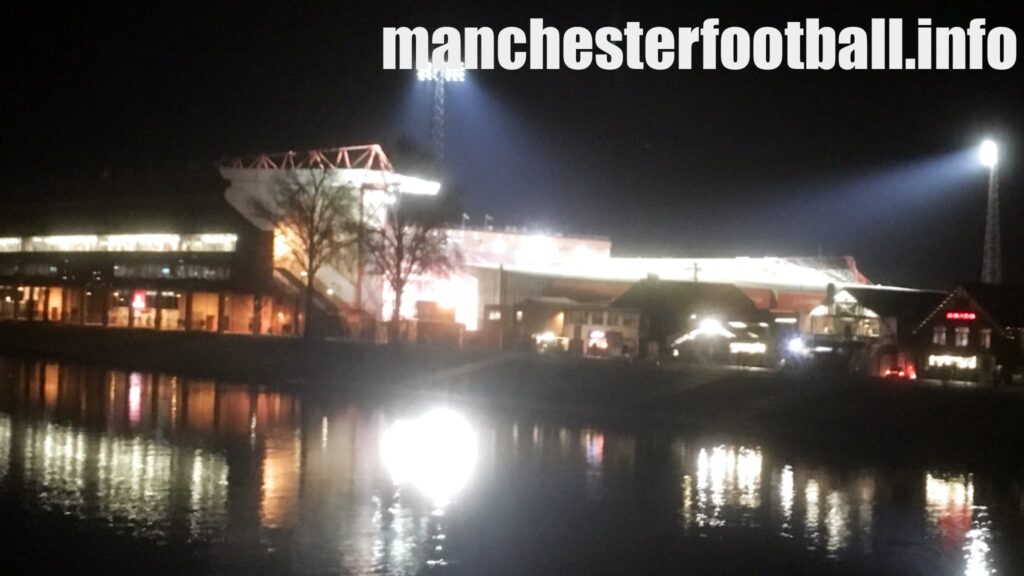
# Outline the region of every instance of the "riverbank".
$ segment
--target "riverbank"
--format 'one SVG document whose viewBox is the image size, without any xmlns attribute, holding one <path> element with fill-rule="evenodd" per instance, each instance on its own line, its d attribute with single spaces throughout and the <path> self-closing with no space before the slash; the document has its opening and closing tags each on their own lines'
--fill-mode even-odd
<svg viewBox="0 0 1024 576">
<path fill-rule="evenodd" d="M 3 354 L 267 385 L 319 401 L 361 392 L 382 395 L 416 393 L 427 399 L 462 402 L 488 408 L 556 413 L 586 422 L 624 422 L 682 430 L 690 434 L 727 435 L 730 439 L 759 438 L 825 459 L 836 457 L 928 466 L 933 462 L 955 460 L 966 468 L 1024 470 L 1024 399 L 1018 392 L 997 389 L 948 387 L 898 381 L 866 380 L 828 374 L 785 375 L 773 372 L 710 368 L 668 369 L 650 365 L 545 357 L 529 354 L 407 346 L 397 348 L 356 343 L 193 333 L 167 333 L 29 324 L 0 324 L 0 348 Z"/>
</svg>

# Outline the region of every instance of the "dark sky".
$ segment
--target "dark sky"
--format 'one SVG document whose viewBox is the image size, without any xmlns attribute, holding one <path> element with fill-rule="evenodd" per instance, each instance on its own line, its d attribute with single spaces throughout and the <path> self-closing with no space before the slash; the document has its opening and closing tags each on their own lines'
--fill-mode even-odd
<svg viewBox="0 0 1024 576">
<path fill-rule="evenodd" d="M 906 285 L 944 286 L 979 276 L 985 211 L 985 174 L 963 161 L 965 150 L 991 134 L 1001 143 L 1002 218 L 1007 278 L 1024 282 L 1024 185 L 1024 86 L 1020 63 L 1009 71 L 616 71 L 482 71 L 448 91 L 446 181 L 459 187 L 476 225 L 489 212 L 497 223 L 612 237 L 618 254 L 698 256 L 852 254 L 872 280 Z M 430 93 L 410 72 L 381 71 L 381 28 L 389 25 L 526 26 L 532 16 L 557 26 L 623 26 L 632 19 L 647 27 L 697 26 L 707 17 L 720 17 L 726 25 L 783 27 L 787 19 L 821 18 L 824 25 L 868 27 L 870 17 L 904 17 L 907 31 L 917 17 L 932 17 L 935 25 L 967 25 L 974 16 L 1024 33 L 1014 2 L 959 2 L 943 8 L 887 2 L 828 3 L 660 2 L 642 8 L 631 2 L 538 3 L 477 1 L 464 7 L 438 2 L 357 2 L 262 6 L 221 2 L 163 7 L 157 2 L 73 8 L 19 5 L 5 8 L 3 23 L 2 160 L 9 180 L 4 197 L 24 197 L 33 177 L 181 167 L 230 155 L 375 142 L 388 146 L 406 137 L 428 142 Z"/>
</svg>

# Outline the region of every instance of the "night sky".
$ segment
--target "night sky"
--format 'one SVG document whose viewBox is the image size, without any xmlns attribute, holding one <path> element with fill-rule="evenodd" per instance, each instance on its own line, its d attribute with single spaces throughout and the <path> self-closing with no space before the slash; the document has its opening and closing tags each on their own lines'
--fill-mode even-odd
<svg viewBox="0 0 1024 576">
<path fill-rule="evenodd" d="M 980 276 L 987 175 L 964 155 L 986 135 L 1000 140 L 1004 277 L 1024 283 L 1024 87 L 1021 61 L 1010 71 L 616 71 L 495 71 L 471 73 L 468 83 L 449 87 L 447 103 L 446 185 L 460 188 L 473 225 L 492 214 L 496 225 L 610 236 L 619 255 L 734 256 L 850 254 L 873 281 L 914 286 L 944 287 Z M 258 6 L 218 2 L 161 8 L 159 3 L 128 3 L 97 8 L 8 5 L 3 18 L 2 159 L 9 183 L 0 186 L 4 199 L 46 201 L 32 190 L 34 179 L 203 165 L 223 156 L 378 142 L 387 148 L 404 139 L 429 141 L 430 91 L 410 72 L 380 70 L 382 26 L 527 26 L 529 17 L 542 17 L 551 25 L 595 28 L 637 20 L 645 27 L 699 26 L 705 17 L 720 17 L 725 25 L 784 27 L 786 19 L 822 18 L 822 25 L 868 27 L 870 17 L 904 17 L 907 37 L 917 17 L 932 17 L 935 25 L 967 25 L 974 16 L 1024 33 L 1014 2 L 961 2 L 940 10 L 923 3 L 865 2 L 838 11 L 828 3 L 679 2 L 672 8 L 637 8 L 632 1 L 579 3 L 473 2 L 468 8 L 434 2 L 348 2 L 322 6 Z"/>
</svg>

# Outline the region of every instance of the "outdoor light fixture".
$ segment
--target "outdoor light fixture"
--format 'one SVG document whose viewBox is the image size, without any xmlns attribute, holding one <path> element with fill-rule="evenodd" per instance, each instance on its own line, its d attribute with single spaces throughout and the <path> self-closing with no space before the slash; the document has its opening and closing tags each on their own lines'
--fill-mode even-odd
<svg viewBox="0 0 1024 576">
<path fill-rule="evenodd" d="M 792 338 L 786 344 L 786 350 L 792 354 L 799 355 L 804 354 L 807 350 L 806 345 L 801 337 L 797 336 Z"/>
<path fill-rule="evenodd" d="M 419 81 L 464 82 L 466 69 L 464 65 L 448 67 L 435 68 L 432 64 L 428 64 L 426 67 L 417 69 L 417 77 Z"/>
<path fill-rule="evenodd" d="M 985 140 L 981 145 L 979 151 L 979 159 L 984 166 L 988 168 L 993 168 L 998 162 L 998 146 L 993 140 Z"/>
</svg>

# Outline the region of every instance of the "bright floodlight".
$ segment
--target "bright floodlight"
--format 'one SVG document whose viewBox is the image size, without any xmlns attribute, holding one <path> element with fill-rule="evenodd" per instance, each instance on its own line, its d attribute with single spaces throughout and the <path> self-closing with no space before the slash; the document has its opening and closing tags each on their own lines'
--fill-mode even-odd
<svg viewBox="0 0 1024 576">
<path fill-rule="evenodd" d="M 986 140 L 981 144 L 979 157 L 982 164 L 987 167 L 990 168 L 994 167 L 997 163 L 998 159 L 998 148 L 996 143 L 991 140 Z"/>
<path fill-rule="evenodd" d="M 458 82 L 463 82 L 465 79 L 465 66 L 461 64 L 457 66 L 447 66 L 436 68 L 430 63 L 426 67 L 417 69 L 417 74 L 418 80 L 423 81 Z"/>
<path fill-rule="evenodd" d="M 802 338 L 798 336 L 794 337 L 787 342 L 786 347 L 789 352 L 793 354 L 801 354 L 806 352 L 806 346 Z"/>
</svg>

